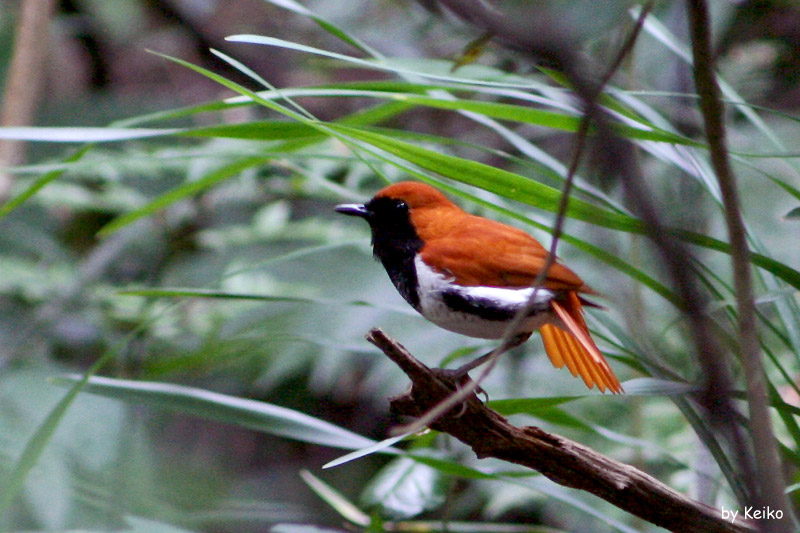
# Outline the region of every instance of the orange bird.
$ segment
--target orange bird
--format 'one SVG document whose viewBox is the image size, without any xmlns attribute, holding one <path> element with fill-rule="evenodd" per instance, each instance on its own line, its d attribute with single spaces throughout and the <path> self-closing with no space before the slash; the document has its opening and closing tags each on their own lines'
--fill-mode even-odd
<svg viewBox="0 0 800 533">
<path fill-rule="evenodd" d="M 532 283 L 545 266 L 549 253 L 536 239 L 519 229 L 491 220 L 466 213 L 435 188 L 417 182 L 401 182 L 382 189 L 366 204 L 344 204 L 336 206 L 336 212 L 363 218 L 370 224 L 374 254 L 382 263 L 394 285 L 407 302 L 426 318 L 444 329 L 476 338 L 501 339 L 518 311 L 526 305 L 533 291 Z M 515 334 L 513 346 L 524 343 L 536 329 L 540 330 L 546 351 L 553 365 L 559 368 L 566 366 L 574 376 L 580 376 L 589 389 L 596 385 L 601 392 L 623 393 L 620 383 L 592 338 L 583 318 L 582 305 L 591 305 L 580 294 L 595 294 L 577 275 L 564 265 L 554 261 L 536 294 L 535 303 Z M 454 371 L 463 375 L 488 359 L 488 354 Z"/>
</svg>

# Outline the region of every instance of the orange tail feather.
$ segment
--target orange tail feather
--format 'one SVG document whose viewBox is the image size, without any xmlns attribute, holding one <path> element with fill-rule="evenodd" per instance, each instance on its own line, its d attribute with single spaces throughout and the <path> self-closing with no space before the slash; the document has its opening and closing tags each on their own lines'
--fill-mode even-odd
<svg viewBox="0 0 800 533">
<path fill-rule="evenodd" d="M 591 388 L 596 385 L 601 392 L 605 392 L 606 388 L 615 393 L 622 393 L 623 390 L 617 378 L 591 337 L 582 315 L 582 307 L 577 293 L 571 292 L 566 302 L 552 301 L 553 309 L 567 330 L 552 324 L 543 325 L 540 330 L 544 343 L 545 349 L 553 365 L 560 368 L 566 364 L 573 376 L 580 375 L 587 387 Z"/>
</svg>

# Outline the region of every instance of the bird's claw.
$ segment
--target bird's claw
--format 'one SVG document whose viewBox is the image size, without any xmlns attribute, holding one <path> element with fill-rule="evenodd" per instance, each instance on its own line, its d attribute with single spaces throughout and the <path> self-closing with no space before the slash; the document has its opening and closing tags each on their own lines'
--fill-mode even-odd
<svg viewBox="0 0 800 533">
<path fill-rule="evenodd" d="M 469 376 L 468 371 L 464 371 L 462 368 L 454 369 L 433 368 L 432 371 L 448 383 L 453 383 L 458 390 L 464 386 L 473 384 L 473 380 Z M 474 385 L 474 391 L 476 394 L 483 395 L 485 403 L 489 401 L 488 393 L 479 385 Z"/>
</svg>

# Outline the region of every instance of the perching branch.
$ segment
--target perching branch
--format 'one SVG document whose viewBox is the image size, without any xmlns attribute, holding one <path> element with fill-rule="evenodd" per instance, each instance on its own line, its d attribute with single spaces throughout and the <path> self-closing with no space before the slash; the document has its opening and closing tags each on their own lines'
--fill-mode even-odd
<svg viewBox="0 0 800 533">
<path fill-rule="evenodd" d="M 630 513 L 658 526 L 674 531 L 714 533 L 749 532 L 758 531 L 753 524 L 742 520 L 730 521 L 723 518 L 720 511 L 690 499 L 642 471 L 605 456 L 581 444 L 534 427 L 517 427 L 510 424 L 504 417 L 489 409 L 473 394 L 458 406 L 431 424 L 432 429 L 449 434 L 471 447 L 479 458 L 494 457 L 535 470 L 560 485 L 589 492 Z M 450 396 L 457 387 L 456 383 L 420 362 L 403 347 L 376 327 L 366 337 L 401 368 L 412 381 L 411 391 L 390 400 L 391 409 L 394 414 L 416 417 L 421 416 Z"/>
</svg>

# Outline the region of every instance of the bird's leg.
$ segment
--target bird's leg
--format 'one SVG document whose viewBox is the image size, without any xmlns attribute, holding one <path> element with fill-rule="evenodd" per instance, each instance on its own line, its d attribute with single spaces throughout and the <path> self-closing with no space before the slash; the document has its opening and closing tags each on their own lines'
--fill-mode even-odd
<svg viewBox="0 0 800 533">
<path fill-rule="evenodd" d="M 456 378 L 461 378 L 477 367 L 482 365 L 490 360 L 494 355 L 496 350 L 493 350 L 485 354 L 455 369 L 446 370 L 446 375 Z M 527 341 L 531 334 L 530 332 L 525 332 L 519 334 L 509 341 L 504 348 L 503 352 L 514 348 Z"/>
<path fill-rule="evenodd" d="M 416 433 L 429 425 L 459 404 L 464 404 L 460 416 L 466 411 L 466 400 L 477 391 L 482 391 L 480 385 L 492 370 L 500 355 L 512 348 L 521 344 L 530 338 L 531 332 L 519 334 L 506 343 L 502 344 L 491 352 L 455 370 L 439 369 L 431 369 L 445 377 L 455 376 L 455 383 L 462 383 L 461 387 L 457 389 L 449 396 L 412 423 L 397 429 L 396 434 L 409 433 Z M 489 363 L 474 382 L 466 374 L 472 369 L 484 363 Z M 465 381 L 463 376 L 467 376 Z M 454 371 L 456 375 L 452 376 Z"/>
<path fill-rule="evenodd" d="M 530 337 L 531 333 L 520 333 L 506 344 L 500 353 L 495 353 L 498 349 L 493 350 L 455 369 L 435 369 L 436 373 L 459 384 L 464 385 L 471 381 L 468 375 L 470 371 L 486 363 L 503 353 L 522 344 Z M 480 379 L 474 389 L 475 393 L 484 395 L 485 401 L 488 401 L 488 395 L 484 389 L 480 386 Z"/>
<path fill-rule="evenodd" d="M 455 369 L 436 368 L 431 370 L 447 380 L 451 380 L 460 386 L 469 385 L 472 381 L 468 374 L 472 370 L 485 363 L 491 359 L 495 351 L 493 350 Z M 474 387 L 474 392 L 484 396 L 484 401 L 488 401 L 488 395 L 484 389 L 478 384 Z"/>
</svg>

